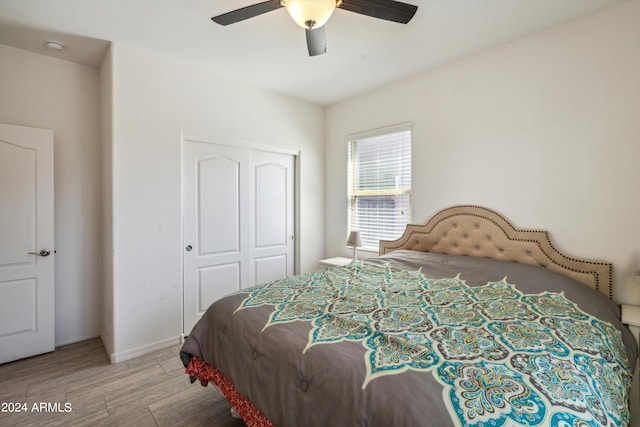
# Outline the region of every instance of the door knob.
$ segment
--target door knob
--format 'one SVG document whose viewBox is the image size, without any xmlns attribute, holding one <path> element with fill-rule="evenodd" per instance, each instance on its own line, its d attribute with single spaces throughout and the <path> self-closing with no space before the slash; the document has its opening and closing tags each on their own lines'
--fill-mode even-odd
<svg viewBox="0 0 640 427">
<path fill-rule="evenodd" d="M 40 256 L 45 257 L 49 256 L 51 252 L 48 250 L 44 249 L 39 252 L 30 252 L 27 254 L 32 254 Z"/>
</svg>

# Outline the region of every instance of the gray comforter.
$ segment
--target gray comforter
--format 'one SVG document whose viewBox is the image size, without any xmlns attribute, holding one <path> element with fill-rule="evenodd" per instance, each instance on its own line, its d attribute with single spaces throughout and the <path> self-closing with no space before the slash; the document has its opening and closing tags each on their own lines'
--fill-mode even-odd
<svg viewBox="0 0 640 427">
<path fill-rule="evenodd" d="M 188 355 L 196 355 L 215 367 L 276 426 L 370 426 L 522 425 L 546 425 L 583 420 L 595 425 L 628 424 L 627 394 L 638 349 L 630 332 L 620 322 L 619 309 L 602 295 L 573 280 L 544 269 L 510 262 L 408 251 L 398 251 L 345 267 L 290 278 L 237 292 L 212 304 L 188 337 L 181 351 Z"/>
</svg>

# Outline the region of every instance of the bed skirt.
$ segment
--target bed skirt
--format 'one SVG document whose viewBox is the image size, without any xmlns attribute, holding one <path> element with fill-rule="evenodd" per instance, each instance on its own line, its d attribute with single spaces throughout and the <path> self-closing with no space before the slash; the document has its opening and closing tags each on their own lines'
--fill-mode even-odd
<svg viewBox="0 0 640 427">
<path fill-rule="evenodd" d="M 230 381 L 215 368 L 198 357 L 194 355 L 186 366 L 186 372 L 190 377 L 198 379 L 202 386 L 207 386 L 208 382 L 213 382 L 217 387 L 233 408 L 249 427 L 275 427 L 252 403 L 238 392 Z"/>
</svg>

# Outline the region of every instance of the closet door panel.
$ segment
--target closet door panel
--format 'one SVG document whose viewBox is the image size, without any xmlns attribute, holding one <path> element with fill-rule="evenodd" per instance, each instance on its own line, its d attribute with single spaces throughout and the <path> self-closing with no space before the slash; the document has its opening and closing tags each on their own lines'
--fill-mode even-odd
<svg viewBox="0 0 640 427">
<path fill-rule="evenodd" d="M 218 254 L 240 251 L 240 165 L 239 161 L 223 157 L 212 157 L 199 160 L 197 167 L 197 190 L 198 194 L 197 219 L 198 247 L 200 255 Z"/>
<path fill-rule="evenodd" d="M 276 255 L 278 256 L 265 257 L 254 260 L 255 281 L 260 284 L 265 283 L 282 278 L 287 276 L 287 255 Z"/>
<path fill-rule="evenodd" d="M 255 248 L 263 248 L 286 245 L 287 237 L 287 208 L 288 204 L 287 195 L 287 168 L 279 163 L 266 163 L 256 165 L 254 170 L 255 176 Z"/>
<path fill-rule="evenodd" d="M 183 144 L 183 175 L 182 204 L 183 226 L 183 333 L 188 334 L 210 304 L 228 294 L 249 286 L 252 281 L 251 274 L 249 231 L 251 224 L 248 213 L 251 205 L 250 153 L 243 149 L 195 141 L 185 140 Z"/>
<path fill-rule="evenodd" d="M 253 200 L 251 248 L 252 269 L 254 284 L 259 284 L 294 274 L 294 253 L 295 246 L 294 225 L 295 221 L 294 214 L 295 210 L 294 203 L 295 162 L 294 156 L 285 154 L 257 151 L 252 152 Z"/>
</svg>

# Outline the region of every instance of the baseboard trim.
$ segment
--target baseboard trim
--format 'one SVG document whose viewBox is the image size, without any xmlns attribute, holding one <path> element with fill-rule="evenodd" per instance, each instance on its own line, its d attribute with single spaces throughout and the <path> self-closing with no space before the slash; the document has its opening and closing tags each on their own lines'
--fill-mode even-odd
<svg viewBox="0 0 640 427">
<path fill-rule="evenodd" d="M 118 363 L 144 355 L 154 351 L 169 347 L 181 343 L 181 336 L 180 335 L 169 338 L 149 344 L 124 351 L 115 353 L 109 351 L 109 355 L 111 363 Z"/>
</svg>

